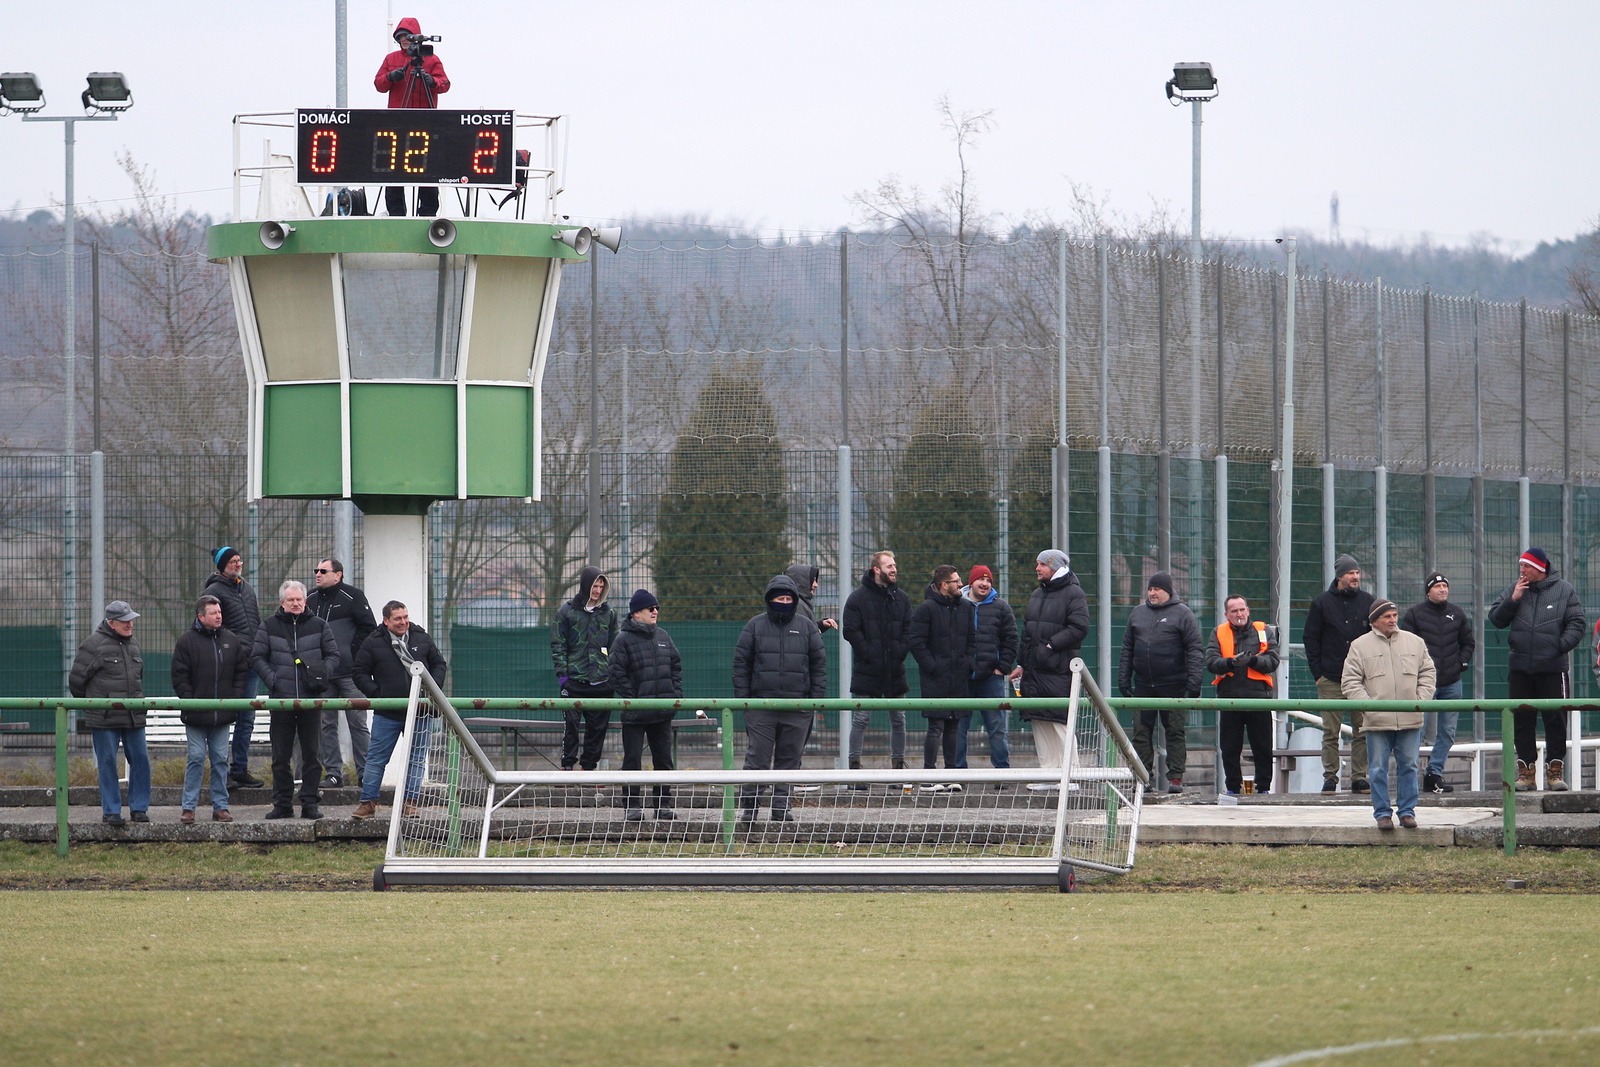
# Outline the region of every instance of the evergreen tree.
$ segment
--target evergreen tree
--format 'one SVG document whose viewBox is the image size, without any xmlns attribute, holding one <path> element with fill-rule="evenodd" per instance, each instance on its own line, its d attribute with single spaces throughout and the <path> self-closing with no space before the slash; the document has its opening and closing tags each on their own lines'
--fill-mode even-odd
<svg viewBox="0 0 1600 1067">
<path fill-rule="evenodd" d="M 673 620 L 737 620 L 757 613 L 766 582 L 791 562 L 784 532 L 788 517 L 788 496 L 781 443 L 778 439 L 774 412 L 752 367 L 717 370 L 700 393 L 686 431 L 678 437 L 670 459 L 667 491 L 661 498 L 654 566 L 657 596 L 670 606 Z"/>
<path fill-rule="evenodd" d="M 1057 546 L 1052 543 L 1051 445 L 1046 440 L 1036 439 L 1012 454 L 1011 461 L 1009 524 L 1009 554 L 1010 584 L 1000 593 L 1020 611 L 1036 584 L 1035 561 L 1040 551 Z"/>
<path fill-rule="evenodd" d="M 964 576 L 975 563 L 996 564 L 997 516 L 982 439 L 962 397 L 953 397 L 920 413 L 895 475 L 895 490 L 888 514 L 889 549 L 895 552 L 902 586 L 917 603 L 935 565 L 952 564 Z"/>
</svg>

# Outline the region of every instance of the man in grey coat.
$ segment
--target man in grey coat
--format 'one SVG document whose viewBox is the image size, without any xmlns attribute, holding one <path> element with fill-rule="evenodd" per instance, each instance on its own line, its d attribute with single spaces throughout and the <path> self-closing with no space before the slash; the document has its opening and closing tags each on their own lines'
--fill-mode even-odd
<svg viewBox="0 0 1600 1067">
<path fill-rule="evenodd" d="M 124 749 L 128 765 L 128 797 L 131 820 L 147 823 L 152 778 L 145 736 L 146 715 L 142 710 L 94 709 L 82 713 L 91 731 L 103 811 L 102 822 L 119 827 L 126 824 L 121 815 L 122 797 L 116 759 L 119 744 Z M 69 675 L 69 692 L 76 698 L 142 698 L 142 654 L 133 633 L 133 622 L 140 617 L 127 602 L 119 600 L 106 604 L 105 619 L 79 648 Z"/>
</svg>

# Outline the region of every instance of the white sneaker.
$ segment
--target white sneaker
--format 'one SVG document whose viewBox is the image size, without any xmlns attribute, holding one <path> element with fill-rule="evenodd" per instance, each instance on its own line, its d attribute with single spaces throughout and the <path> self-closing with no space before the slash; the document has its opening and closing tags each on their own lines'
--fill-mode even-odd
<svg viewBox="0 0 1600 1067">
<path fill-rule="evenodd" d="M 957 782 L 944 786 L 945 792 L 956 793 L 963 792 L 963 786 Z"/>
<path fill-rule="evenodd" d="M 937 783 L 925 783 L 918 786 L 918 791 L 925 793 L 937 793 L 944 792 L 946 787 Z"/>
<path fill-rule="evenodd" d="M 811 793 L 820 792 L 822 788 L 820 784 L 811 784 L 807 785 L 798 785 L 793 788 L 793 793 Z"/>
<path fill-rule="evenodd" d="M 1060 785 L 1053 783 L 1037 782 L 1027 783 L 1027 790 L 1037 792 L 1058 791 Z"/>
</svg>

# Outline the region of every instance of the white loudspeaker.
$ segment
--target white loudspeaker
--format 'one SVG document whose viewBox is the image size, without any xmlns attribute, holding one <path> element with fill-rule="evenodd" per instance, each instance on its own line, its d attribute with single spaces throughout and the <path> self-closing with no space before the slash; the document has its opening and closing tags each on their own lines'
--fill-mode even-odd
<svg viewBox="0 0 1600 1067">
<path fill-rule="evenodd" d="M 555 241 L 569 246 L 580 256 L 585 255 L 589 252 L 593 239 L 593 231 L 588 227 L 579 227 L 579 228 L 558 231 L 555 236 Z"/>
<path fill-rule="evenodd" d="M 618 252 L 622 239 L 622 227 L 606 227 L 593 230 L 593 240 L 598 244 L 614 253 Z"/>
<path fill-rule="evenodd" d="M 454 223 L 448 219 L 437 219 L 429 225 L 427 232 L 429 241 L 435 246 L 442 248 L 447 247 L 452 244 L 456 237 L 457 229 Z"/>
<path fill-rule="evenodd" d="M 268 221 L 262 223 L 259 229 L 259 239 L 266 248 L 273 250 L 281 248 L 289 235 L 294 232 L 294 227 L 275 221 Z"/>
</svg>

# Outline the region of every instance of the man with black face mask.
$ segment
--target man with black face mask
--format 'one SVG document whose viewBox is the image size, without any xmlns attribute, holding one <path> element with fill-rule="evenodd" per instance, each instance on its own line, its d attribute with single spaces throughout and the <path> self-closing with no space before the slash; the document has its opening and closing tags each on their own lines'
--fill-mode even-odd
<svg viewBox="0 0 1600 1067">
<path fill-rule="evenodd" d="M 768 582 L 765 592 L 766 611 L 748 621 L 740 635 L 734 652 L 733 685 L 736 698 L 824 698 L 826 691 L 826 663 L 820 632 L 813 621 L 797 613 L 798 589 L 788 575 L 777 575 Z M 809 710 L 779 711 L 758 710 L 746 712 L 747 750 L 744 769 L 799 769 L 811 718 Z M 790 786 L 777 786 L 773 792 L 771 821 L 790 822 Z M 754 820 L 758 800 L 758 787 L 742 786 L 740 792 L 741 821 Z"/>
</svg>

